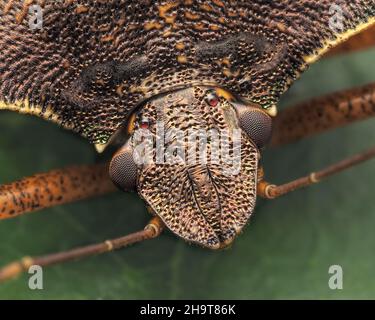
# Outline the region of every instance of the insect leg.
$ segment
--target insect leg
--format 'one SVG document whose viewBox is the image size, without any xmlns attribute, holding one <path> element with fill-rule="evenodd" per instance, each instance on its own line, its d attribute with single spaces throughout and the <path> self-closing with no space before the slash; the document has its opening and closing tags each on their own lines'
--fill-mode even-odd
<svg viewBox="0 0 375 320">
<path fill-rule="evenodd" d="M 350 38 L 336 47 L 326 53 L 324 57 L 331 57 L 339 54 L 343 54 L 358 51 L 367 49 L 375 45 L 375 26 L 371 26 L 358 34 Z"/>
<path fill-rule="evenodd" d="M 375 157 L 375 146 L 373 148 L 343 160 L 325 168 L 319 171 L 311 173 L 308 175 L 284 184 L 278 186 L 274 185 L 262 180 L 258 184 L 258 195 L 265 198 L 271 199 L 276 198 L 283 195 L 298 189 L 317 183 L 326 178 L 330 176 L 343 171 L 363 162 L 371 159 Z"/>
<path fill-rule="evenodd" d="M 35 175 L 10 184 L 0 186 L 0 220 L 17 216 L 26 213 L 91 197 L 102 195 L 117 190 L 109 178 L 108 173 L 108 166 L 105 164 L 97 164 L 95 165 L 86 165 L 70 167 L 63 169 L 51 171 L 47 173 Z"/>
<path fill-rule="evenodd" d="M 118 238 L 87 246 L 74 249 L 67 251 L 34 258 L 30 257 L 25 257 L 18 261 L 9 264 L 0 270 L 0 282 L 16 277 L 23 272 L 27 272 L 31 265 L 36 265 L 43 267 L 61 263 L 86 257 L 100 254 L 122 248 L 129 245 L 140 242 L 157 237 L 161 234 L 164 226 L 163 222 L 157 217 L 153 217 L 143 230 Z"/>
<path fill-rule="evenodd" d="M 275 146 L 292 142 L 327 130 L 336 128 L 357 121 L 366 119 L 375 116 L 375 82 L 368 85 L 323 96 L 281 111 L 274 121 L 273 128 L 273 134 L 270 145 Z"/>
</svg>

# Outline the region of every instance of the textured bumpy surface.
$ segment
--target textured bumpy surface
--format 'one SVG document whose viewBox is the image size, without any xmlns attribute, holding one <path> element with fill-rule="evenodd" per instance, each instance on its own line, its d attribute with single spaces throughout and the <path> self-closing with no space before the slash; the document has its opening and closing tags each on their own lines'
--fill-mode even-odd
<svg viewBox="0 0 375 320">
<path fill-rule="evenodd" d="M 230 244 L 248 221 L 255 205 L 256 195 L 257 168 L 260 155 L 258 149 L 246 134 L 240 130 L 235 120 L 235 113 L 231 104 L 222 97 L 210 102 L 206 99 L 212 95 L 211 91 L 203 87 L 195 87 L 172 93 L 146 103 L 139 114 L 136 123 L 136 128 L 147 119 L 149 124 L 148 128 L 151 133 L 152 140 L 147 136 L 147 143 L 153 143 L 152 153 L 147 156 L 151 161 L 147 161 L 140 172 L 138 188 L 140 194 L 164 222 L 170 230 L 188 241 L 199 243 L 206 247 L 216 249 Z M 158 147 L 157 137 L 163 135 L 167 137 L 165 145 Z M 242 132 L 237 141 L 241 143 L 240 148 L 235 143 L 234 129 Z M 166 150 L 158 154 L 164 159 L 158 159 L 157 151 L 161 148 Z M 157 123 L 163 123 L 163 132 L 157 127 Z M 187 136 L 178 136 L 177 130 L 182 133 L 188 133 Z M 134 146 L 139 138 L 135 137 L 132 142 Z M 211 140 L 211 143 L 204 143 L 203 139 Z M 165 165 L 160 165 L 157 161 L 163 161 Z M 200 135 L 200 131 L 208 135 Z M 219 156 L 215 161 L 215 154 Z M 203 158 L 206 153 L 207 159 Z"/>
<path fill-rule="evenodd" d="M 69 0 L 46 0 L 40 1 L 0 0 L 0 109 L 10 109 L 38 115 L 56 122 L 86 137 L 93 143 L 105 143 L 127 118 L 130 110 L 143 100 L 161 92 L 194 84 L 207 84 L 221 86 L 266 108 L 276 103 L 279 97 L 308 65 L 327 48 L 343 37 L 373 22 L 375 11 L 374 0 L 347 0 L 338 2 L 344 11 L 343 28 L 338 31 L 330 27 L 332 0 L 234 1 L 213 0 L 209 1 L 187 0 L 183 1 Z M 43 24 L 41 29 L 31 30 L 29 24 L 29 6 L 38 2 L 43 9 Z"/>
</svg>

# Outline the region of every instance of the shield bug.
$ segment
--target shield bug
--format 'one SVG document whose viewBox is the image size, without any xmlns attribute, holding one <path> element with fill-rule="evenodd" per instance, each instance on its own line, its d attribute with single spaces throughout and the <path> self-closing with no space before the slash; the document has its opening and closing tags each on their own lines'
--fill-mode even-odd
<svg viewBox="0 0 375 320">
<path fill-rule="evenodd" d="M 273 145 L 290 142 L 301 137 L 367 117 L 374 104 L 374 84 L 342 94 L 323 98 L 313 105 L 308 103 L 277 115 L 276 106 L 280 97 L 307 67 L 335 46 L 362 32 L 361 42 L 356 38 L 337 51 L 372 45 L 375 8 L 373 0 L 341 1 L 340 11 L 327 0 L 308 0 L 271 2 L 261 0 L 248 2 L 222 1 L 88 1 L 2 1 L 0 32 L 0 108 L 31 114 L 56 123 L 84 137 L 101 152 L 110 147 L 117 148 L 108 164 L 73 167 L 42 174 L 0 187 L 0 220 L 21 214 L 110 192 L 118 188 L 124 191 L 136 191 L 145 201 L 153 217 L 144 230 L 99 244 L 40 258 L 26 258 L 0 270 L 0 279 L 9 278 L 28 268 L 32 264 L 47 265 L 111 250 L 158 236 L 165 227 L 185 240 L 212 249 L 220 249 L 230 245 L 248 222 L 254 210 L 257 195 L 271 199 L 313 183 L 374 156 L 373 149 L 301 178 L 279 186 L 265 182 L 260 153 L 269 142 Z M 351 104 L 350 111 L 339 107 L 343 104 Z"/>
</svg>

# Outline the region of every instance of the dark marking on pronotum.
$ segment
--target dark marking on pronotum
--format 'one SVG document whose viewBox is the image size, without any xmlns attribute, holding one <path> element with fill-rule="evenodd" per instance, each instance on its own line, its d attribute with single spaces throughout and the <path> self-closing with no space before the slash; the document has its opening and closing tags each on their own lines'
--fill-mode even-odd
<svg viewBox="0 0 375 320">
<path fill-rule="evenodd" d="M 196 53 L 198 57 L 223 57 L 237 52 L 238 47 L 242 41 L 243 42 L 249 45 L 253 45 L 256 51 L 261 54 L 271 49 L 272 45 L 267 39 L 266 37 L 252 34 L 250 33 L 239 33 L 241 34 L 233 35 L 229 36 L 224 39 L 216 41 L 210 42 L 201 42 L 196 45 Z"/>
<path fill-rule="evenodd" d="M 62 92 L 63 97 L 69 102 L 79 107 L 83 107 L 87 108 L 91 107 L 96 103 L 100 103 L 101 99 L 100 97 L 96 97 L 95 99 L 90 101 L 82 98 L 84 94 L 94 87 L 112 88 L 120 83 L 133 77 L 138 77 L 150 67 L 146 56 L 142 55 L 133 58 L 126 62 L 110 61 L 105 63 L 101 63 L 90 66 L 83 70 L 77 79 L 71 84 L 70 89 Z"/>
<path fill-rule="evenodd" d="M 268 61 L 254 66 L 254 69 L 266 72 L 276 68 L 279 62 L 283 60 L 287 53 L 287 43 L 278 43 L 268 40 L 265 36 L 252 34 L 253 33 L 241 33 L 239 34 L 229 36 L 221 40 L 210 42 L 201 42 L 197 44 L 195 48 L 198 59 L 211 58 L 217 59 L 218 57 L 222 58 L 238 54 L 238 49 L 242 42 L 253 47 L 255 51 L 259 56 L 263 56 L 272 52 L 272 58 Z"/>
</svg>

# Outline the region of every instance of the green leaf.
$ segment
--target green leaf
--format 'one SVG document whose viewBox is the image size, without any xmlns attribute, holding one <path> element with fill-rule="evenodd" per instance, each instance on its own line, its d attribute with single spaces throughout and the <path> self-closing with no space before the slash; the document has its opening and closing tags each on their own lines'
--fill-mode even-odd
<svg viewBox="0 0 375 320">
<path fill-rule="evenodd" d="M 0 298 L 33 299 L 172 299 L 181 298 L 204 299 L 246 299 L 259 298 L 280 299 L 327 298 L 333 299 L 352 298 L 375 298 L 375 278 L 373 272 L 375 265 L 375 210 L 374 191 L 375 187 L 374 160 L 318 184 L 272 201 L 258 200 L 254 219 L 231 248 L 223 251 L 213 252 L 186 243 L 167 232 L 159 238 L 116 252 L 44 269 L 44 290 L 29 290 L 27 275 L 0 285 Z M 26 255 L 41 255 L 124 235 L 142 228 L 149 218 L 142 201 L 134 194 L 117 193 L 106 197 L 58 207 L 0 222 L 0 266 Z M 96 156 L 92 146 L 76 136 L 42 120 L 2 111 L 0 118 L 0 183 L 6 183 L 35 173 L 76 163 L 90 163 L 95 161 Z M 278 183 L 285 182 L 320 168 L 372 146 L 375 139 L 374 121 L 369 120 L 281 148 L 267 150 L 264 156 L 264 166 L 268 179 Z M 375 67 L 373 62 L 375 50 L 363 53 L 322 61 L 313 66 L 293 87 L 283 99 L 283 105 L 333 91 L 374 81 Z M 330 290 L 328 268 L 335 264 L 341 265 L 344 273 L 344 290 Z"/>
</svg>

